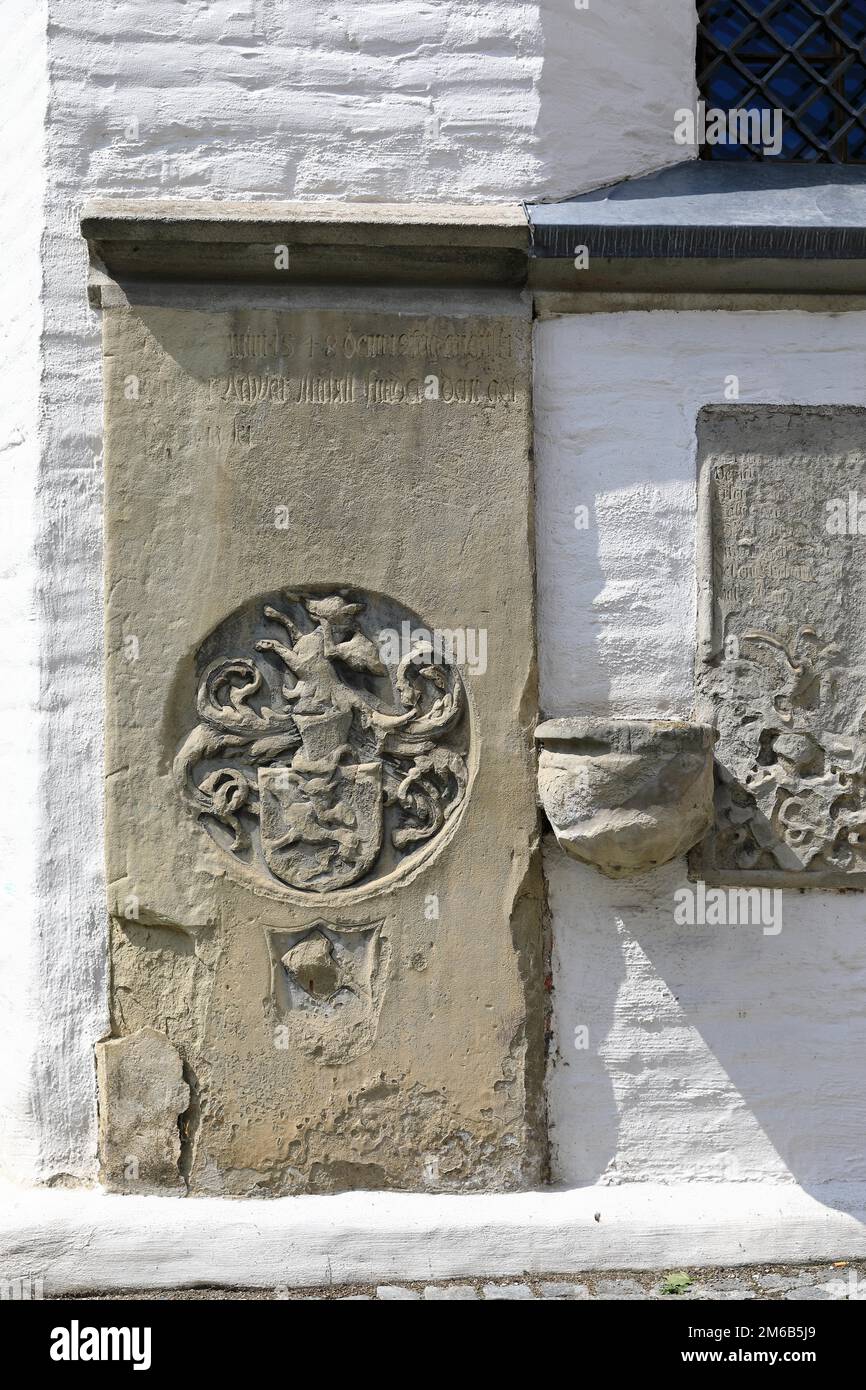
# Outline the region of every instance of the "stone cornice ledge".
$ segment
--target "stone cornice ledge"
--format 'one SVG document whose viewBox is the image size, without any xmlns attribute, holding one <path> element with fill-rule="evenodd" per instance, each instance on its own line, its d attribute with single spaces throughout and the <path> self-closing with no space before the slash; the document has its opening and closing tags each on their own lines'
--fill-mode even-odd
<svg viewBox="0 0 866 1390">
<path fill-rule="evenodd" d="M 414 204 L 180 201 L 108 199 L 88 203 L 82 211 L 81 230 L 90 245 L 92 280 L 97 283 L 106 276 L 118 281 L 147 279 L 244 282 L 292 285 L 317 283 L 522 286 L 526 279 L 529 233 L 527 217 L 521 204 Z"/>
</svg>

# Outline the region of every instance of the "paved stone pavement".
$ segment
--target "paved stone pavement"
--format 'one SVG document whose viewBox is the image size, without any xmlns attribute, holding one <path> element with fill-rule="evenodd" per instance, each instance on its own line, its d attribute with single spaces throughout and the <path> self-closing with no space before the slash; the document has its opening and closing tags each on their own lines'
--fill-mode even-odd
<svg viewBox="0 0 866 1390">
<path fill-rule="evenodd" d="M 866 1300 L 866 1262 L 839 1262 L 834 1264 L 655 1271 L 624 1271 L 487 1280 L 463 1279 L 447 1282 L 336 1286 L 302 1289 L 274 1288 L 255 1290 L 207 1288 L 87 1295 L 89 1299 L 228 1300 L 437 1301 L 647 1300 L 668 1298 L 717 1301 L 742 1300 L 791 1301 Z"/>
</svg>

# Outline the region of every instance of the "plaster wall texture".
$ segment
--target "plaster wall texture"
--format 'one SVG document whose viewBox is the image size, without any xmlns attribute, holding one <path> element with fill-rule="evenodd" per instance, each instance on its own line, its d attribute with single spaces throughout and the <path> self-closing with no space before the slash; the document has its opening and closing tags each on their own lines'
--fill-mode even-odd
<svg viewBox="0 0 866 1390">
<path fill-rule="evenodd" d="M 555 1044 L 549 1082 L 553 1180 L 575 1184 L 706 1180 L 796 1182 L 811 1192 L 832 1181 L 859 1183 L 865 1178 L 866 1056 L 866 901 L 862 893 L 783 892 L 781 932 L 770 936 L 758 926 L 690 927 L 673 924 L 674 891 L 687 883 L 684 860 L 630 881 L 613 882 L 562 855 L 550 839 L 546 862 L 553 921 Z M 695 602 L 696 418 L 701 406 L 724 401 L 726 377 L 739 376 L 741 402 L 864 405 L 862 357 L 866 315 L 799 312 L 627 312 L 555 319 L 536 324 L 535 373 L 541 703 L 544 714 L 610 712 L 623 716 L 690 717 L 694 701 Z M 575 506 L 588 506 L 590 527 L 575 529 Z"/>
<path fill-rule="evenodd" d="M 77 231 L 80 205 L 93 196 L 500 201 L 570 193 L 663 166 L 690 155 L 672 142 L 673 111 L 693 100 L 694 15 L 691 0 L 639 0 L 627 12 L 609 4 L 578 12 L 570 0 L 531 5 L 511 0 L 316 4 L 311 0 L 246 0 L 188 5 L 175 0 L 106 6 L 94 0 L 11 0 L 6 12 L 16 58 L 6 96 L 11 198 L 4 209 L 11 225 L 3 271 L 11 286 L 8 351 L 12 406 L 1 435 L 15 457 L 2 479 L 11 496 L 7 615 L 16 675 L 4 688 L 14 708 L 4 726 L 7 772 L 17 791 L 7 802 L 8 1009 L 3 1012 L 16 1065 L 6 1078 L 8 1151 L 3 1160 L 16 1176 L 43 1181 L 89 1180 L 97 1172 L 93 1044 L 107 1032 L 102 816 L 101 391 L 98 318 L 85 297 L 86 251 Z"/>
<path fill-rule="evenodd" d="M 693 0 L 632 0 L 626 9 L 597 0 L 582 11 L 570 0 L 421 0 L 341 0 L 327 7 L 310 0 L 213 0 L 195 5 L 161 0 L 144 8 L 128 1 L 107 7 L 94 0 L 49 0 L 54 161 L 76 188 L 158 195 L 458 201 L 559 197 L 688 158 L 691 152 L 673 141 L 674 111 L 693 101 L 695 24 Z"/>
<path fill-rule="evenodd" d="M 0 594 L 4 623 L 6 669 L 0 693 L 0 759 L 14 794 L 8 798 L 0 829 L 0 1052 L 7 1058 L 28 1057 L 34 1049 L 38 1028 L 38 981 L 34 978 L 36 895 L 38 865 L 40 756 L 36 727 L 40 700 L 39 655 L 35 610 L 41 583 L 34 539 L 37 520 L 36 482 L 40 460 L 39 411 L 41 338 L 43 315 L 40 263 L 42 208 L 45 187 L 44 116 L 46 97 L 45 5 L 20 6 L 7 33 L 17 61 L 7 72 L 4 109 L 0 124 L 0 155 L 7 187 L 0 203 L 0 291 L 4 308 L 0 342 L 0 369 L 5 389 L 0 395 Z M 30 1168 L 35 1158 L 36 1137 L 31 1108 L 30 1070 L 6 1065 L 0 1071 L 0 1128 L 4 1135 L 3 1152 L 14 1167 Z"/>
<path fill-rule="evenodd" d="M 0 1190 L 0 1279 L 21 1280 L 22 1271 L 44 1271 L 45 1298 L 64 1292 L 158 1290 L 214 1286 L 268 1290 L 394 1279 L 427 1281 L 462 1277 L 565 1274 L 582 1270 L 673 1269 L 785 1261 L 862 1259 L 866 1253 L 863 1188 L 839 1185 L 820 1202 L 794 1185 L 698 1182 L 682 1185 L 634 1183 L 617 1187 L 501 1194 L 361 1193 L 274 1198 L 263 1202 L 203 1197 L 188 1202 L 165 1196 L 119 1195 L 88 1191 Z"/>
</svg>

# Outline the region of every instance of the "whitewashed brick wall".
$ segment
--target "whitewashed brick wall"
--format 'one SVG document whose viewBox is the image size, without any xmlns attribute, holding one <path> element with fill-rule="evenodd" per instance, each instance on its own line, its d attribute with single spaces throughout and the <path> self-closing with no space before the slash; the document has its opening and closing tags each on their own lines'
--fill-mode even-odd
<svg viewBox="0 0 866 1390">
<path fill-rule="evenodd" d="M 687 883 L 684 861 L 632 880 L 614 882 L 550 849 L 547 868 L 553 918 L 556 1037 L 549 1083 L 554 1178 L 566 1183 L 706 1180 L 796 1182 L 814 1194 L 824 1183 L 866 1183 L 866 1009 L 866 902 L 862 893 L 783 892 L 781 932 L 765 935 L 760 926 L 678 927 L 673 920 L 674 892 Z M 536 324 L 535 353 L 542 707 L 547 714 L 611 709 L 620 716 L 683 718 L 694 714 L 696 418 L 703 405 L 723 402 L 726 376 L 738 376 L 741 402 L 866 405 L 866 313 L 655 312 L 579 315 Z M 574 529 L 574 505 L 589 507 L 590 529 Z"/>
</svg>

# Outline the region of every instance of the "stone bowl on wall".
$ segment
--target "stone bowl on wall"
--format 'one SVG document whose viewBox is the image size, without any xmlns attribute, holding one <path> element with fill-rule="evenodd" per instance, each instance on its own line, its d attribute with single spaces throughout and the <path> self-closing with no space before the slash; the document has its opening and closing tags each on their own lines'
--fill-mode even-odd
<svg viewBox="0 0 866 1390">
<path fill-rule="evenodd" d="M 610 878 L 622 878 L 654 868 L 684 854 L 705 835 L 713 819 L 713 748 L 718 733 L 708 725 L 674 721 L 585 717 L 550 719 L 537 727 L 535 737 L 540 746 L 539 797 L 561 847 L 571 857 L 594 866 Z"/>
</svg>

